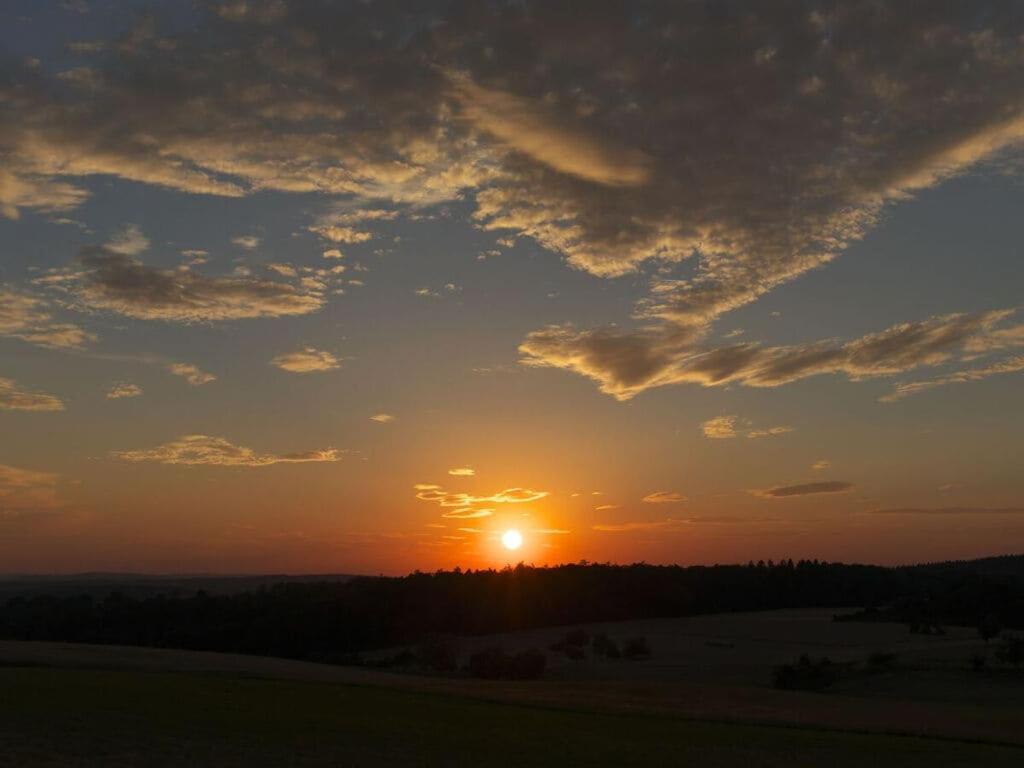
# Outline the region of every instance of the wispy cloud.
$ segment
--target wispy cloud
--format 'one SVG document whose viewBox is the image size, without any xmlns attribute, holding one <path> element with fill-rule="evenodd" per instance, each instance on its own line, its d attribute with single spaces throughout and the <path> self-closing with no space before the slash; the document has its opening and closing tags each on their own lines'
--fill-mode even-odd
<svg viewBox="0 0 1024 768">
<path fill-rule="evenodd" d="M 47 301 L 35 296 L 0 287 L 0 336 L 16 338 L 39 346 L 58 349 L 81 349 L 87 344 L 96 340 L 96 336 L 75 324 L 55 322 Z"/>
<path fill-rule="evenodd" d="M 59 397 L 46 393 L 25 389 L 12 379 L 0 378 L 0 410 L 43 412 L 63 411 L 65 406 L 63 402 Z"/>
<path fill-rule="evenodd" d="M 687 497 L 679 492 L 669 491 L 657 491 L 648 494 L 641 499 L 646 503 L 679 503 L 687 501 Z"/>
<path fill-rule="evenodd" d="M 114 385 L 106 394 L 107 399 L 121 399 L 138 397 L 142 395 L 143 391 L 141 387 L 132 383 L 120 383 Z"/>
<path fill-rule="evenodd" d="M 167 370 L 174 375 L 184 378 L 191 386 L 198 386 L 215 381 L 217 377 L 212 374 L 202 371 L 197 365 L 186 363 L 172 363 L 167 366 Z"/>
<path fill-rule="evenodd" d="M 396 421 L 397 417 L 392 414 L 382 412 L 370 416 L 370 420 L 375 422 L 384 424 L 389 423 Z"/>
<path fill-rule="evenodd" d="M 322 372 L 336 369 L 340 367 L 339 361 L 332 353 L 310 347 L 306 347 L 300 350 L 276 356 L 271 360 L 271 364 L 283 370 L 296 373 Z"/>
<path fill-rule="evenodd" d="M 790 426 L 780 425 L 766 428 L 752 429 L 750 421 L 734 415 L 724 415 L 707 420 L 701 424 L 701 429 L 704 436 L 713 439 L 730 439 L 741 435 L 753 439 L 777 436 L 791 432 L 795 429 Z"/>
<path fill-rule="evenodd" d="M 223 438 L 203 435 L 187 435 L 151 449 L 116 451 L 113 456 L 129 462 L 151 462 L 174 465 L 204 465 L 238 467 L 258 467 L 280 464 L 331 462 L 340 460 L 342 452 L 332 448 L 288 454 L 259 454 L 249 448 L 233 444 Z"/>
<path fill-rule="evenodd" d="M 0 464 L 0 511 L 4 513 L 50 509 L 57 506 L 56 486 L 58 477 L 55 473 L 35 471 Z"/>
<path fill-rule="evenodd" d="M 768 489 L 752 491 L 754 495 L 774 499 L 795 497 L 811 495 L 845 493 L 854 487 L 852 483 L 841 481 L 822 481 L 809 483 L 774 487 Z"/>
<path fill-rule="evenodd" d="M 465 466 L 453 468 L 448 470 L 448 475 L 459 477 L 471 477 L 476 475 L 475 471 L 472 467 Z"/>
</svg>

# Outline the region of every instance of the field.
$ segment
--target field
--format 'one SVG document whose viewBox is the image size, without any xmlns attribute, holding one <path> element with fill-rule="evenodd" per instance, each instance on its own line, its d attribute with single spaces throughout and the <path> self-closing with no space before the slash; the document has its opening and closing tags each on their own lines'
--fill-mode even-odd
<svg viewBox="0 0 1024 768">
<path fill-rule="evenodd" d="M 592 626 L 617 638 L 645 634 L 654 650 L 651 660 L 635 662 L 553 660 L 549 676 L 539 681 L 505 682 L 436 677 L 224 654 L 43 643 L 0 642 L 0 765 L 130 766 L 135 765 L 254 766 L 373 765 L 643 765 L 756 766 L 879 765 L 922 766 L 1019 765 L 1024 759 L 1024 677 L 1009 671 L 976 675 L 963 662 L 982 645 L 972 631 L 952 629 L 943 637 L 916 637 L 899 625 L 835 624 L 825 611 L 785 611 Z M 769 684 L 771 666 L 805 652 L 853 662 L 878 649 L 899 654 L 899 666 L 884 673 L 850 681 L 827 693 L 773 690 Z M 565 628 L 463 640 L 463 652 L 497 642 L 508 648 L 545 646 L 565 632 Z"/>
<path fill-rule="evenodd" d="M 618 715 L 486 702 L 465 698 L 373 687 L 190 674 L 34 668 L 0 669 L 0 765 L 163 766 L 463 765 L 468 766 L 691 765 L 713 768 L 733 766 L 860 766 L 870 762 L 878 766 L 920 766 L 1019 765 L 1024 754 L 1016 748 L 917 738 L 707 722 L 645 715 Z"/>
</svg>

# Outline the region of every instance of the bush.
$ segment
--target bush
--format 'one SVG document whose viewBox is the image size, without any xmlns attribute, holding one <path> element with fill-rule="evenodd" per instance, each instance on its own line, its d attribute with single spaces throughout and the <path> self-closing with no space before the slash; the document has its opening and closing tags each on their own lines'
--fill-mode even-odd
<svg viewBox="0 0 1024 768">
<path fill-rule="evenodd" d="M 468 671 L 472 676 L 483 679 L 512 679 L 516 680 L 535 679 L 542 676 L 546 667 L 546 658 L 543 652 L 538 649 L 529 649 L 510 656 L 500 647 L 490 647 L 472 654 L 469 660 Z"/>
<path fill-rule="evenodd" d="M 508 663 L 508 657 L 502 649 L 497 647 L 485 648 L 473 654 L 469 657 L 468 671 L 474 677 L 485 679 L 500 679 L 503 675 Z"/>
<path fill-rule="evenodd" d="M 508 676 L 513 679 L 521 680 L 541 678 L 546 667 L 546 655 L 538 649 L 531 648 L 516 654 L 511 660 Z"/>
<path fill-rule="evenodd" d="M 569 645 L 564 647 L 563 651 L 567 658 L 576 661 L 586 659 L 586 653 L 583 647 L 573 645 Z"/>
<path fill-rule="evenodd" d="M 987 667 L 987 659 L 984 654 L 976 653 L 970 657 L 970 662 L 972 670 L 979 673 L 984 671 Z"/>
<path fill-rule="evenodd" d="M 870 671 L 885 671 L 893 668 L 898 657 L 896 653 L 876 651 L 870 654 L 867 660 L 867 666 Z"/>
<path fill-rule="evenodd" d="M 601 633 L 594 635 L 591 643 L 593 652 L 595 656 L 611 659 L 617 659 L 621 658 L 621 652 L 617 643 L 606 634 Z"/>
<path fill-rule="evenodd" d="M 787 690 L 823 690 L 832 686 L 839 678 L 839 669 L 826 657 L 814 662 L 807 654 L 802 654 L 795 664 L 781 665 L 774 670 L 773 683 L 776 688 Z"/>
<path fill-rule="evenodd" d="M 996 651 L 996 655 L 999 660 L 1005 663 L 1010 664 L 1017 668 L 1024 662 L 1024 636 L 1008 635 L 1003 638 L 1000 646 Z"/>
<path fill-rule="evenodd" d="M 588 633 L 582 629 L 575 629 L 566 633 L 564 637 L 564 642 L 566 646 L 584 647 L 586 645 L 589 638 Z"/>
<path fill-rule="evenodd" d="M 629 639 L 625 643 L 622 652 L 623 657 L 627 659 L 634 660 L 645 659 L 651 657 L 651 650 L 646 637 L 637 637 Z"/>
<path fill-rule="evenodd" d="M 451 638 L 440 636 L 433 636 L 424 640 L 417 649 L 416 655 L 420 665 L 426 668 L 440 672 L 452 672 L 457 669 L 458 651 L 456 642 Z"/>
</svg>

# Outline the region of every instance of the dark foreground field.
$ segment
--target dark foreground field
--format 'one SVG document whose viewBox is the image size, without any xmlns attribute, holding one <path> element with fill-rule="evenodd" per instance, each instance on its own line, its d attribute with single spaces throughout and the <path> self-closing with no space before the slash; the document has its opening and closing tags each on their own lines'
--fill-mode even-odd
<svg viewBox="0 0 1024 768">
<path fill-rule="evenodd" d="M 704 768 L 770 766 L 1019 766 L 1024 758 L 1024 750 L 1012 747 L 913 737 L 709 722 L 645 714 L 614 714 L 490 702 L 448 695 L 333 683 L 259 679 L 209 674 L 9 666 L 0 669 L 0 766 L 181 766 L 460 765 L 473 766 L 690 765 Z"/>
</svg>

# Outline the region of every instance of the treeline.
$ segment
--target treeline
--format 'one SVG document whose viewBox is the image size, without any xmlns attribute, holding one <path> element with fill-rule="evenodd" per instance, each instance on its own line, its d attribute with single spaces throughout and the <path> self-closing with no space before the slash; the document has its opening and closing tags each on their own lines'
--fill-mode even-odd
<svg viewBox="0 0 1024 768">
<path fill-rule="evenodd" d="M 996 601 L 1004 608 L 999 618 L 1006 627 L 1015 627 L 1017 604 L 1024 605 L 1024 557 L 1002 561 L 997 576 L 979 572 L 975 563 L 952 563 L 912 568 L 890 568 L 806 561 L 703 567 L 580 564 L 539 568 L 522 565 L 501 570 L 419 572 L 403 577 L 356 577 L 344 582 L 282 583 L 236 594 L 129 597 L 115 592 L 106 596 L 27 596 L 11 598 L 0 606 L 0 638 L 136 645 L 247 653 L 334 662 L 352 661 L 361 650 L 415 644 L 430 636 L 487 634 L 543 626 L 783 608 L 867 606 L 880 612 L 907 601 L 927 601 L 956 592 L 966 583 L 999 596 L 984 603 L 990 614 Z"/>
</svg>

